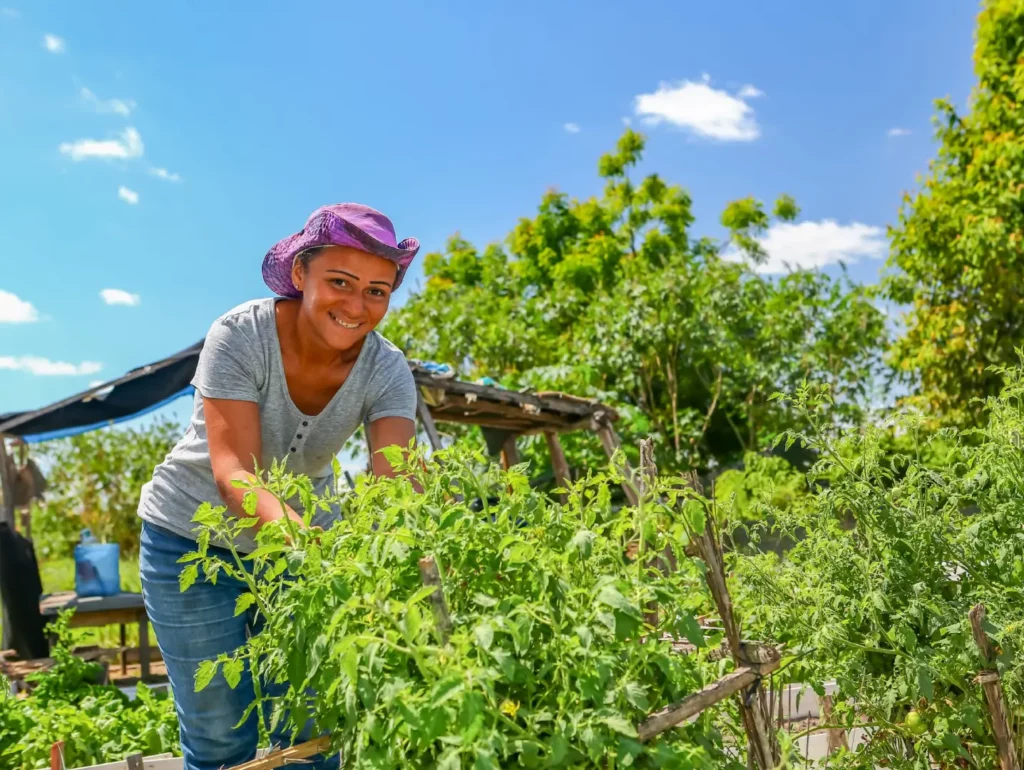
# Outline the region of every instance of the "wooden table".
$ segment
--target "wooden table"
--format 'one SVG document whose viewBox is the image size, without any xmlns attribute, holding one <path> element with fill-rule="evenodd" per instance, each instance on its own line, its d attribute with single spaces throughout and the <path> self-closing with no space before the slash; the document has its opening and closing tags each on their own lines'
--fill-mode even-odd
<svg viewBox="0 0 1024 770">
<path fill-rule="evenodd" d="M 60 611 L 68 609 L 75 611 L 68 624 L 73 628 L 120 625 L 122 673 L 126 670 L 127 660 L 126 651 L 126 624 L 139 623 L 139 648 L 140 678 L 144 681 L 150 680 L 150 653 L 148 627 L 148 620 L 141 593 L 123 593 L 106 597 L 79 597 L 72 591 L 44 595 L 40 602 L 40 612 L 46 619 L 55 619 Z"/>
</svg>

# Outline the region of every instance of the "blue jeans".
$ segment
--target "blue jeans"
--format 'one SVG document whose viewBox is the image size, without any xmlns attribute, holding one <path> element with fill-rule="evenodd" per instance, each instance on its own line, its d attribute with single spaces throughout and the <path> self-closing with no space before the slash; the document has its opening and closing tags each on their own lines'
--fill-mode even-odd
<svg viewBox="0 0 1024 770">
<path fill-rule="evenodd" d="M 246 643 L 248 634 L 258 632 L 251 612 L 234 617 L 236 598 L 247 590 L 243 583 L 220 574 L 215 586 L 201 578 L 183 594 L 179 589 L 179 576 L 183 565 L 177 562 L 185 553 L 195 550 L 195 542 L 144 522 L 140 542 L 140 571 L 145 608 L 152 623 L 171 686 L 179 721 L 185 770 L 221 770 L 252 760 L 256 754 L 258 738 L 258 718 L 255 709 L 242 725 L 235 727 L 255 697 L 251 673 L 246 669 L 237 687 L 232 689 L 219 671 L 207 687 L 197 694 L 194 684 L 195 673 L 201 661 L 215 658 L 222 653 L 230 653 Z M 337 755 L 330 758 L 313 757 L 303 770 L 332 770 L 341 764 Z M 291 745 L 290 734 L 271 735 L 271 745 L 278 747 Z M 211 547 L 211 551 L 232 562 L 231 552 Z M 309 740 L 311 731 L 308 726 L 297 742 Z M 276 687 L 263 685 L 263 691 L 271 695 Z"/>
</svg>

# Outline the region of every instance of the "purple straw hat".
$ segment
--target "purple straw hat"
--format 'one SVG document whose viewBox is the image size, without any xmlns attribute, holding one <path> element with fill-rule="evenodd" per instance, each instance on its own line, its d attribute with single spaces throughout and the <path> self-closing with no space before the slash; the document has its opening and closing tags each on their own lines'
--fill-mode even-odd
<svg viewBox="0 0 1024 770">
<path fill-rule="evenodd" d="M 295 258 L 300 253 L 311 248 L 334 245 L 352 247 L 391 260 L 399 266 L 393 289 L 397 289 L 420 246 L 416 238 L 409 238 L 397 243 L 394 227 L 385 215 L 367 206 L 353 203 L 342 203 L 323 206 L 312 213 L 302 230 L 279 241 L 267 253 L 263 261 L 262 274 L 268 287 L 282 297 L 297 298 L 301 295 L 292 282 L 292 270 Z"/>
</svg>

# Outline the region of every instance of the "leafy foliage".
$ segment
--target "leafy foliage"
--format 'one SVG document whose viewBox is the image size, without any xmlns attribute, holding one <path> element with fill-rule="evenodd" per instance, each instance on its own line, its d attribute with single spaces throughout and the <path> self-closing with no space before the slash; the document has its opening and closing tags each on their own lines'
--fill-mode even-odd
<svg viewBox="0 0 1024 770">
<path fill-rule="evenodd" d="M 34 689 L 27 698 L 12 697 L 6 682 L 0 682 L 0 766 L 14 770 L 35 770 L 48 765 L 51 745 L 60 740 L 65 742 L 64 755 L 67 767 L 78 767 L 121 760 L 135 752 L 151 755 L 166 752 L 178 753 L 178 723 L 171 698 L 151 692 L 144 684 L 138 684 L 136 700 L 132 701 L 116 687 L 95 684 L 101 671 L 99 664 L 85 662 L 70 653 L 72 638 L 67 626 L 68 612 L 52 625 L 59 639 L 52 652 L 56 664 L 49 670 L 29 677 Z"/>
<path fill-rule="evenodd" d="M 637 508 L 613 509 L 608 489 L 618 478 L 595 474 L 573 486 L 563 507 L 530 489 L 522 465 L 504 473 L 462 446 L 434 453 L 428 462 L 415 450 L 407 460 L 397 447 L 383 451 L 406 478 L 361 481 L 359 490 L 343 500 L 344 518 L 327 532 L 299 529 L 285 519 L 262 527 L 253 554 L 226 558 L 209 543 L 233 545 L 233 535 L 254 522 L 206 505 L 195 516 L 201 528 L 197 552 L 183 557 L 182 587 L 228 574 L 249 584 L 238 611 L 254 606 L 267 625 L 240 650 L 201 667 L 196 684 L 201 689 L 216 675 L 235 683 L 246 666 L 262 681 L 289 682 L 287 693 L 269 703 L 270 727 L 283 723 L 296 730 L 312 718 L 318 733 L 332 734 L 351 768 L 456 767 L 741 767 L 725 755 L 713 711 L 647 745 L 638 740 L 636 727 L 651 711 L 674 702 L 719 675 L 722 665 L 674 653 L 662 632 L 708 644 L 693 616 L 708 601 L 697 565 L 681 557 L 689 533 L 703 528 L 702 506 L 682 507 L 680 489 L 653 488 Z M 274 469 L 258 484 L 284 499 L 298 492 L 308 513 L 331 501 L 314 498 L 308 480 Z M 434 614 L 418 566 L 425 555 L 437 561 L 451 622 L 450 639 Z M 651 562 L 651 553 L 678 554 L 680 568 L 666 576 Z M 643 613 L 649 602 L 658 602 L 660 626 L 651 628 Z"/>
<path fill-rule="evenodd" d="M 137 516 L 137 507 L 142 485 L 151 479 L 154 467 L 162 461 L 181 435 L 181 427 L 165 418 L 140 427 L 112 427 L 42 444 L 48 487 L 45 500 L 32 510 L 33 536 L 40 558 L 57 558 L 70 555 L 82 528 L 88 527 L 102 541 L 119 543 L 123 553 L 130 554 L 137 552 L 140 525 Z"/>
<path fill-rule="evenodd" d="M 913 196 L 906 195 L 898 226 L 892 229 L 891 273 L 882 286 L 888 298 L 908 307 L 905 333 L 894 345 L 890 360 L 917 388 L 914 401 L 948 424 L 972 424 L 985 415 L 980 403 L 973 400 L 997 394 L 1002 382 L 990 366 L 1012 364 L 1024 327 L 1021 311 L 1024 281 L 1024 103 L 1024 4 L 1018 0 L 985 0 L 978 21 L 974 62 L 977 79 L 967 114 L 958 114 L 949 100 L 937 101 L 936 136 L 941 146 L 922 189 Z"/>
<path fill-rule="evenodd" d="M 412 356 L 448 362 L 469 376 L 491 375 L 507 386 L 566 391 L 605 400 L 623 411 L 622 433 L 627 446 L 648 435 L 656 439 L 659 466 L 667 470 L 733 462 L 763 447 L 793 423 L 789 411 L 769 397 L 777 389 L 791 390 L 807 377 L 829 385 L 835 396 L 832 406 L 838 420 L 858 420 L 885 335 L 883 319 L 862 290 L 817 272 L 799 271 L 772 280 L 756 270 L 764 255 L 758 241 L 773 218 L 790 221 L 800 213 L 792 197 L 781 196 L 770 215 L 759 200 L 748 198 L 729 204 L 721 219 L 731 233 L 730 244 L 691 237 L 691 196 L 652 173 L 637 183 L 629 177 L 642 157 L 644 137 L 627 129 L 614 152 L 602 156 L 598 168 L 605 185 L 602 196 L 580 201 L 553 190 L 544 195 L 535 218 L 520 220 L 503 246 L 491 245 L 482 251 L 455 235 L 442 253 L 425 257 L 426 287 L 387 319 L 384 333 Z M 579 435 L 565 440 L 570 462 L 578 468 L 603 464 L 596 446 Z M 543 459 L 542 441 L 527 447 L 526 458 Z"/>
<path fill-rule="evenodd" d="M 816 490 L 807 505 L 770 509 L 776 528 L 796 543 L 787 554 L 736 555 L 734 561 L 738 598 L 751 634 L 786 644 L 795 661 L 788 670 L 793 679 L 820 687 L 832 678 L 838 683 L 836 718 L 850 728 L 863 717 L 875 728 L 863 753 L 836 757 L 834 766 L 912 768 L 927 766 L 997 766 L 981 688 L 971 682 L 983 665 L 972 638 L 967 612 L 977 603 L 984 603 L 1001 655 L 998 662 L 1012 714 L 1024 706 L 1024 667 L 1018 654 L 1024 644 L 1024 506 L 1024 454 L 1020 451 L 1024 425 L 1024 369 L 1003 370 L 1004 391 L 986 404 L 987 427 L 980 432 L 927 433 L 922 415 L 896 414 L 891 424 L 837 434 L 826 419 L 821 396 L 805 389 L 795 400 L 809 427 L 798 435 L 824 457 L 809 477 Z M 908 453 L 889 454 L 889 427 L 908 438 Z"/>
</svg>

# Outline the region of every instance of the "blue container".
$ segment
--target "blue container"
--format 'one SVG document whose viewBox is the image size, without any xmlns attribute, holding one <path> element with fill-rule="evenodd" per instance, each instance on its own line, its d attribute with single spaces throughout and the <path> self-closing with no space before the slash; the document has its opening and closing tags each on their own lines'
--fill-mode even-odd
<svg viewBox="0 0 1024 770">
<path fill-rule="evenodd" d="M 119 555 L 119 544 L 106 544 L 93 542 L 76 545 L 74 550 L 75 570 L 75 591 L 79 597 L 113 596 L 120 593 Z"/>
</svg>

